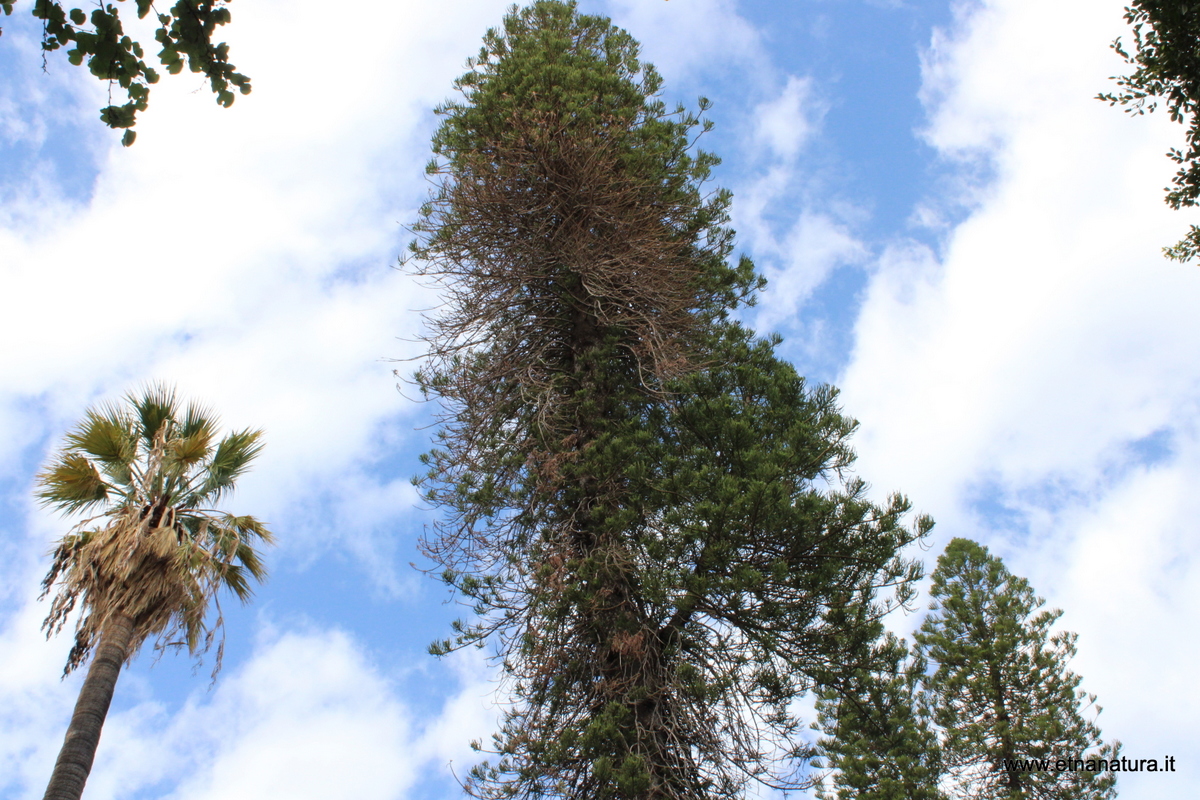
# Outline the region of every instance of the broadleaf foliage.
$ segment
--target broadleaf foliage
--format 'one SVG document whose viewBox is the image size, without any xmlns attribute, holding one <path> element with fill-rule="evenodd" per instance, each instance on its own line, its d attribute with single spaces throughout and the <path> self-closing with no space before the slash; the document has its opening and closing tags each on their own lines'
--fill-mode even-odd
<svg viewBox="0 0 1200 800">
<path fill-rule="evenodd" d="M 1125 61 L 1137 68 L 1131 75 L 1114 77 L 1119 89 L 1118 93 L 1102 93 L 1097 97 L 1113 105 L 1122 104 L 1128 113 L 1139 115 L 1155 110 L 1159 101 L 1164 102 L 1171 120 L 1187 126 L 1184 150 L 1173 148 L 1166 155 L 1180 167 L 1173 180 L 1173 187 L 1166 188 L 1166 202 L 1173 210 L 1200 205 L 1200 96 L 1200 3 L 1195 0 L 1135 0 L 1125 11 L 1125 20 L 1133 27 L 1133 53 L 1126 49 L 1119 37 L 1111 46 Z M 1200 253 L 1200 226 L 1192 225 L 1187 235 L 1175 245 L 1163 249 L 1169 258 L 1184 262 L 1192 260 Z"/>
<path fill-rule="evenodd" d="M 42 50 L 47 53 L 67 47 L 68 62 L 78 67 L 85 63 L 92 75 L 119 87 L 126 94 L 126 103 L 106 105 L 100 112 L 100 119 L 111 128 L 125 130 L 121 143 L 129 147 L 134 141 L 137 114 L 147 108 L 151 85 L 159 81 L 159 73 L 145 61 L 145 45 L 125 33 L 120 6 L 102 2 L 88 12 L 80 8 L 68 8 L 56 0 L 33 0 L 32 15 L 43 22 Z M 179 0 L 163 14 L 155 10 L 151 0 L 135 0 L 137 17 L 142 20 L 154 9 L 158 26 L 154 34 L 158 61 L 170 74 L 179 74 L 186 65 L 191 72 L 204 74 L 220 106 L 229 107 L 234 102 L 236 90 L 242 94 L 251 93 L 250 79 L 228 61 L 229 49 L 225 43 L 213 43 L 217 28 L 230 22 L 229 0 Z M 12 13 L 14 2 L 3 2 L 0 7 L 7 16 Z"/>
</svg>

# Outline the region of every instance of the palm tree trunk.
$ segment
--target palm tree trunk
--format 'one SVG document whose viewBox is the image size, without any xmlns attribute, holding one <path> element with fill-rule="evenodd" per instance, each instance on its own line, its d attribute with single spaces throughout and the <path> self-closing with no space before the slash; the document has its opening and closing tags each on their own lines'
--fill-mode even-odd
<svg viewBox="0 0 1200 800">
<path fill-rule="evenodd" d="M 64 742 L 43 800 L 79 800 L 92 766 L 102 727 L 110 705 L 119 673 L 127 658 L 133 631 L 132 619 L 124 615 L 116 615 L 111 619 L 102 632 L 95 656 L 84 680 Z"/>
</svg>

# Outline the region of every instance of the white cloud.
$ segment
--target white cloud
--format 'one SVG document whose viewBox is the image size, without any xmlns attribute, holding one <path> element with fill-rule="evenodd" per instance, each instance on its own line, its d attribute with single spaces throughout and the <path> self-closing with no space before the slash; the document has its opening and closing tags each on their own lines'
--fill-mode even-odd
<svg viewBox="0 0 1200 800">
<path fill-rule="evenodd" d="M 448 762 L 454 760 L 460 770 L 474 762 L 468 740 L 485 736 L 495 726 L 496 703 L 478 659 L 457 659 L 450 665 L 457 684 L 431 719 L 416 718 L 401 697 L 397 670 L 386 671 L 373 663 L 361 644 L 335 629 L 283 633 L 265 627 L 254 653 L 244 664 L 225 672 L 211 693 L 200 685 L 178 711 L 171 713 L 160 700 L 144 691 L 132 707 L 110 713 L 87 788 L 89 798 L 157 796 L 178 800 L 231 799 L 280 795 L 299 799 L 340 797 L 403 798 L 425 769 L 449 777 Z M 80 677 L 61 683 L 56 679 L 65 655 L 65 642 L 50 644 L 29 637 L 36 628 L 27 618 L 38 610 L 31 604 L 3 630 L 4 654 L 0 667 L 0 791 L 6 798 L 40 797 L 63 736 Z M 117 687 L 118 695 L 139 695 L 137 681 L 127 670 Z M 451 683 L 441 676 L 435 681 L 440 695 Z"/>
<path fill-rule="evenodd" d="M 1200 701 L 1189 667 L 1196 654 L 1193 638 L 1185 634 L 1200 608 L 1200 566 L 1196 560 L 1200 539 L 1194 523 L 1200 508 L 1195 488 L 1200 469 L 1200 447 L 1193 435 L 1181 460 L 1135 472 L 1101 501 L 1072 520 L 1075 536 L 1063 545 L 1059 558 L 1040 566 L 1044 581 L 1052 581 L 1054 573 L 1066 567 L 1055 599 L 1067 610 L 1067 622 L 1097 633 L 1084 642 L 1080 672 L 1101 696 L 1107 715 L 1169 752 L 1182 741 L 1193 741 L 1200 732 Z M 1131 750 L 1145 748 L 1145 742 L 1127 742 Z"/>
<path fill-rule="evenodd" d="M 846 225 L 827 214 L 803 210 L 782 236 L 777 239 L 760 226 L 758 235 L 754 237 L 761 272 L 768 279 L 770 289 L 760 300 L 754 326 L 764 332 L 778 329 L 793 322 L 804 303 L 838 266 L 862 261 L 866 256 L 865 246 L 850 233 Z"/>
<path fill-rule="evenodd" d="M 1200 375 L 1193 355 L 1200 340 L 1200 271 L 1162 260 L 1158 248 L 1180 236 L 1189 219 L 1164 207 L 1160 194 L 1173 168 L 1162 154 L 1183 131 L 1161 117 L 1133 119 L 1093 99 L 1123 67 L 1106 45 L 1121 32 L 1122 3 L 997 1 L 962 6 L 955 29 L 937 36 L 925 66 L 928 140 L 946 159 L 988 161 L 995 178 L 974 197 L 972 214 L 948 234 L 938 255 L 906 243 L 887 249 L 872 275 L 856 330 L 857 344 L 842 383 L 846 406 L 864 425 L 858 441 L 862 472 L 881 489 L 901 488 L 939 520 L 938 541 L 965 535 L 988 542 L 1054 604 L 1066 609 L 1063 626 L 1081 633 L 1078 670 L 1106 710 L 1101 722 L 1108 735 L 1123 738 L 1129 757 L 1182 756 L 1191 750 L 1200 695 L 1187 680 L 1200 653 L 1186 632 L 1200 627 L 1200 600 L 1195 591 L 1195 487 L 1200 480 L 1200 443 L 1193 420 L 1200 405 Z M 1175 776 L 1129 776 L 1122 780 L 1122 797 L 1189 797 L 1200 769 L 1184 757 Z M 1147 467 L 1130 445 L 1158 431 L 1172 446 Z"/>
<path fill-rule="evenodd" d="M 363 652 L 343 635 L 332 632 L 306 636 L 288 634 L 270 645 L 218 691 L 211 703 L 192 703 L 172 722 L 171 733 L 181 740 L 196 768 L 171 795 L 182 800 L 258 798 L 271 794 L 296 798 L 347 796 L 370 798 L 398 798 L 413 782 L 417 767 L 409 747 L 413 725 L 385 679 L 366 662 Z M 125 749 L 110 748 L 107 752 L 123 757 Z M 113 784 L 119 790 L 125 779 Z"/>
<path fill-rule="evenodd" d="M 69 634 L 48 642 L 39 627 L 47 609 L 43 605 L 25 601 L 12 616 L 0 619 L 0 703 L 0 796 L 23 799 L 42 795 L 65 731 L 65 721 L 69 719 L 74 702 L 77 680 L 63 683 L 59 681 L 70 645 Z M 28 569 L 21 574 L 14 571 L 7 576 L 13 589 L 23 590 L 26 598 L 36 596 L 36 579 Z"/>
<path fill-rule="evenodd" d="M 814 202 L 814 170 L 799 160 L 805 148 L 820 132 L 828 104 L 821 98 L 812 78 L 789 75 L 780 90 L 757 105 L 752 111 L 755 158 L 749 159 L 752 171 L 736 188 L 732 214 L 741 244 L 754 253 L 759 270 L 769 281 L 769 290 L 760 298 L 753 326 L 764 332 L 794 327 L 801 307 L 836 268 L 865 260 L 868 251 L 852 232 L 851 222 L 861 215 L 857 209 L 826 201 L 821 207 Z M 819 350 L 821 346 L 819 331 L 810 327 L 803 336 L 810 350 Z"/>
<path fill-rule="evenodd" d="M 707 72 L 723 73 L 734 64 L 766 66 L 761 44 L 761 35 L 737 10 L 737 4 L 732 0 L 690 0 L 686 2 L 645 2 L 641 0 L 612 0 L 612 15 L 616 24 L 632 32 L 643 46 L 643 55 L 654 64 L 672 86 L 696 73 Z"/>
<path fill-rule="evenodd" d="M 757 124 L 756 136 L 761 141 L 765 142 L 776 157 L 785 161 L 794 160 L 803 146 L 817 129 L 827 108 L 814 95 L 812 79 L 789 76 L 783 90 L 777 98 L 760 104 L 754 114 Z"/>
</svg>

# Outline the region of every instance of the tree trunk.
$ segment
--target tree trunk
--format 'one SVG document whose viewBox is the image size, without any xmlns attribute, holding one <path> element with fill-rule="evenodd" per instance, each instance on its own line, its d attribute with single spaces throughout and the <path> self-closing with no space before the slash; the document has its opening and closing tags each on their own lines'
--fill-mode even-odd
<svg viewBox="0 0 1200 800">
<path fill-rule="evenodd" d="M 1000 766 L 1004 766 L 1007 761 L 1006 776 L 1007 785 L 1015 797 L 1023 797 L 1023 783 L 1020 772 L 1011 762 L 1018 757 L 1012 740 L 1011 721 L 1004 698 L 1004 687 L 998 670 L 994 663 L 989 668 L 989 675 L 992 683 L 994 708 L 998 725 L 1002 725 Z"/>
<path fill-rule="evenodd" d="M 44 800 L 79 800 L 92 766 L 102 727 L 110 705 L 119 673 L 127 658 L 133 631 L 132 619 L 124 615 L 116 615 L 111 619 L 102 632 L 96 652 L 83 683 L 63 745 L 55 765 Z"/>
</svg>

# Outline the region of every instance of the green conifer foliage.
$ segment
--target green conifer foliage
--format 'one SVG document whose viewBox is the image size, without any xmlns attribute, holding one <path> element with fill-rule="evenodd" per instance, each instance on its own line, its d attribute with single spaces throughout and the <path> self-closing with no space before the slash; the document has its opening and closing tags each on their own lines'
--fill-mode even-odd
<svg viewBox="0 0 1200 800">
<path fill-rule="evenodd" d="M 818 800 L 947 800 L 940 786 L 943 771 L 939 743 L 928 718 L 926 699 L 920 687 L 925 674 L 925 663 L 919 658 L 910 658 L 905 642 L 889 633 L 879 644 L 879 666 L 873 671 L 862 671 L 846 684 L 848 690 L 843 694 L 832 688 L 824 689 L 818 702 L 819 727 L 829 735 L 820 742 L 821 755 L 832 770 L 832 791 L 818 792 Z"/>
<path fill-rule="evenodd" d="M 1075 651 L 1075 634 L 1050 631 L 1062 611 L 1039 611 L 1045 602 L 1036 596 L 1026 580 L 1011 574 L 1000 560 L 974 541 L 954 538 L 940 558 L 932 580 L 933 610 L 916 636 L 918 651 L 936 667 L 925 684 L 934 707 L 934 721 L 941 731 L 943 751 L 958 797 L 995 799 L 1100 800 L 1115 796 L 1115 774 L 1109 771 L 1054 769 L 1057 760 L 1113 759 L 1120 744 L 1105 744 L 1096 725 L 1083 717 L 1083 710 L 1096 699 L 1079 690 L 1080 677 L 1066 668 Z M 1014 769 L 1011 762 L 1017 759 L 1048 759 L 1049 769 Z"/>
<path fill-rule="evenodd" d="M 840 414 L 833 389 L 810 389 L 773 347 L 727 319 L 762 284 L 747 258 L 732 266 L 727 192 L 701 192 L 715 157 L 694 150 L 697 117 L 662 105 L 657 74 L 638 60 L 636 42 L 606 19 L 578 14 L 573 3 L 542 0 L 508 15 L 458 82 L 461 100 L 443 105 L 430 170 L 438 184 L 417 225 L 412 265 L 442 288 L 448 303 L 431 322 L 431 359 L 416 377 L 426 396 L 442 401 L 443 422 L 422 484 L 445 515 L 424 547 L 477 613 L 433 652 L 489 642 L 503 667 L 512 704 L 490 750 L 496 758 L 472 771 L 465 788 L 479 798 L 733 798 L 754 779 L 789 788 L 806 784 L 806 746 L 791 701 L 814 685 L 869 664 L 881 614 L 905 599 L 918 567 L 896 555 L 932 523 L 901 524 L 909 505 L 898 495 L 882 506 L 866 500 L 863 482 L 847 478 L 853 422 Z"/>
</svg>

